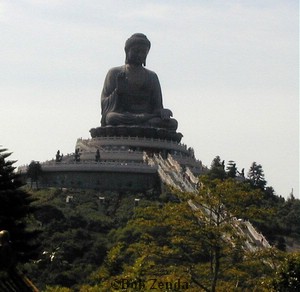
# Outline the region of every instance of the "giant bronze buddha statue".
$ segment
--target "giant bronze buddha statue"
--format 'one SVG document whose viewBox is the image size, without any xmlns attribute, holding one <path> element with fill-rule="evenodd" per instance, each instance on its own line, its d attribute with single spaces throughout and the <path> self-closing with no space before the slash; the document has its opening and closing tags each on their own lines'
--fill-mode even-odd
<svg viewBox="0 0 300 292">
<path fill-rule="evenodd" d="M 145 68 L 146 62 L 146 58 L 151 46 L 150 42 L 144 34 L 136 33 L 129 38 L 125 44 L 125 50 L 126 56 L 125 65 L 110 69 L 105 79 L 101 97 L 101 107 L 102 111 L 101 128 L 114 127 L 128 127 L 126 128 L 137 127 L 147 129 L 149 128 L 162 130 L 169 134 L 168 136 L 176 134 L 177 125 L 177 121 L 172 118 L 172 111 L 163 107 L 162 96 L 159 80 L 156 73 Z M 91 130 L 91 134 L 95 136 L 101 132 L 99 128 Z"/>
</svg>

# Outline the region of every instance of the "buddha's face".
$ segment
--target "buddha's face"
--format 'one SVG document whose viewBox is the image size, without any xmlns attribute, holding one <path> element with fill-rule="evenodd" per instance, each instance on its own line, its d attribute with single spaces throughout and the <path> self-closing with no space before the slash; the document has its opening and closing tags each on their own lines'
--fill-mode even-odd
<svg viewBox="0 0 300 292">
<path fill-rule="evenodd" d="M 129 64 L 140 65 L 145 64 L 146 59 L 149 49 L 146 45 L 141 44 L 137 44 L 130 47 L 127 53 L 127 63 Z"/>
</svg>

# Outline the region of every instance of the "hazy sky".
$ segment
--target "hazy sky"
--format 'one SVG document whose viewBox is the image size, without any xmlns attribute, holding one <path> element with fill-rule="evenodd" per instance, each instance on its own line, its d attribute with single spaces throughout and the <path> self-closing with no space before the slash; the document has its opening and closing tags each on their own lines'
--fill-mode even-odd
<svg viewBox="0 0 300 292">
<path fill-rule="evenodd" d="M 126 39 L 136 32 L 145 33 L 152 43 L 146 66 L 158 74 L 163 92 L 164 106 L 171 109 L 179 124 L 178 130 L 184 135 L 182 142 L 194 148 L 196 157 L 209 166 L 214 157 L 218 155 L 226 162 L 234 159 L 239 170 L 245 167 L 245 174 L 253 161 L 262 165 L 268 185 L 273 187 L 278 195 L 288 196 L 293 188 L 295 196 L 299 197 L 299 64 L 298 55 L 299 49 L 298 0 L 231 0 L 209 1 L 205 0 L 161 1 L 65 0 L 0 0 L 0 22 L 1 42 L 0 65 L 0 145 L 14 152 L 12 158 L 18 160 L 17 165 L 27 164 L 32 160 L 45 161 L 53 158 L 58 149 L 65 154 L 74 152 L 77 137 L 89 138 L 89 129 L 100 125 L 100 96 L 105 76 L 109 68 L 124 64 L 124 44 Z"/>
</svg>

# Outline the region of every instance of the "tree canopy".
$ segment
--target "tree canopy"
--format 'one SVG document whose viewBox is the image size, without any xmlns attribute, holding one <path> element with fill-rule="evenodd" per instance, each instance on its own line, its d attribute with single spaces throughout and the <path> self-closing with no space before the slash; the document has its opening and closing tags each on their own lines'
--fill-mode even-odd
<svg viewBox="0 0 300 292">
<path fill-rule="evenodd" d="M 2 148 L 0 151 L 0 230 L 7 230 L 10 235 L 11 245 L 15 255 L 17 262 L 24 262 L 35 256 L 37 247 L 35 239 L 38 232 L 35 230 L 29 230 L 28 218 L 33 214 L 34 209 L 32 205 L 33 199 L 30 194 L 21 189 L 22 184 L 17 173 L 15 172 L 14 161 L 8 159 L 11 154 L 7 149 Z"/>
</svg>

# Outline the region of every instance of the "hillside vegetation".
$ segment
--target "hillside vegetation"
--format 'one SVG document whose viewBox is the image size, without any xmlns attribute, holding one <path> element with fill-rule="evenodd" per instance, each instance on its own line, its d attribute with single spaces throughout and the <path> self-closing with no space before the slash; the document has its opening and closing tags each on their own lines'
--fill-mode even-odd
<svg viewBox="0 0 300 292">
<path fill-rule="evenodd" d="M 40 288 L 50 291 L 60 291 L 58 287 L 67 287 L 75 291 L 117 291 L 123 288 L 127 291 L 150 291 L 151 285 L 161 285 L 161 289 L 173 291 L 178 288 L 189 291 L 265 291 L 270 291 L 275 285 L 274 279 L 278 280 L 278 271 L 291 255 L 286 253 L 286 239 L 297 241 L 300 234 L 299 221 L 299 200 L 292 198 L 285 200 L 270 194 L 245 182 L 241 182 L 228 178 L 221 180 L 206 176 L 201 178 L 202 187 L 197 194 L 180 193 L 171 189 L 161 194 L 140 194 L 66 190 L 54 189 L 31 191 L 33 197 L 38 199 L 34 204 L 37 209 L 35 217 L 43 232 L 40 237 L 41 246 L 39 259 L 24 266 Z M 188 203 L 189 199 L 216 208 L 224 204 L 230 213 L 238 218 L 250 220 L 259 230 L 263 231 L 269 241 L 274 247 L 270 249 L 259 249 L 254 253 L 243 249 L 244 238 L 238 237 L 230 227 L 229 221 L 217 226 L 201 221 L 198 214 L 192 211 Z M 224 234 L 229 234 L 231 241 L 224 240 Z"/>
<path fill-rule="evenodd" d="M 189 193 L 167 188 L 161 193 L 151 191 L 143 193 L 101 192 L 90 190 L 53 189 L 33 189 L 22 187 L 6 149 L 0 149 L 0 230 L 8 230 L 12 238 L 1 237 L 0 254 L 0 276 L 5 278 L 8 270 L 17 268 L 23 270 L 28 276 L 42 291 L 52 292 L 83 291 L 153 291 L 300 291 L 300 255 L 297 251 L 300 235 L 300 201 L 291 194 L 288 199 L 276 196 L 272 187 L 267 186 L 261 165 L 252 163 L 246 179 L 243 170 L 239 173 L 234 162 L 230 162 L 225 171 L 225 164 L 217 156 L 206 175 L 201 176 L 196 193 Z M 244 233 L 236 230 L 242 230 L 244 220 L 251 221 L 258 231 L 263 233 L 272 246 L 253 241 L 249 243 Z M 38 173 L 34 172 L 34 179 L 38 181 Z"/>
</svg>

